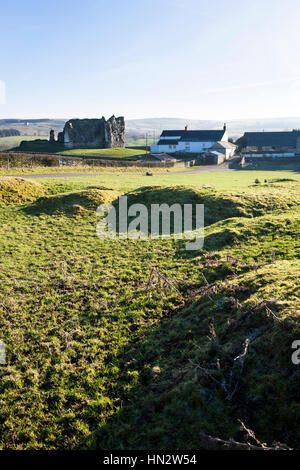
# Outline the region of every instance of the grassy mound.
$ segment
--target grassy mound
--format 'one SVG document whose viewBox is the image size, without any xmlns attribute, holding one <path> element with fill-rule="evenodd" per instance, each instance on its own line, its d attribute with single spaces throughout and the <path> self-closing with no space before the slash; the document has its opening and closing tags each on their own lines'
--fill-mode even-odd
<svg viewBox="0 0 300 470">
<path fill-rule="evenodd" d="M 294 211 L 290 211 L 274 215 L 270 214 L 253 218 L 251 220 L 244 218 L 233 218 L 218 222 L 207 229 L 206 232 L 204 248 L 207 250 L 221 250 L 227 247 L 238 246 L 242 246 L 246 247 L 245 256 L 259 259 L 261 252 L 257 250 L 257 242 L 260 242 L 261 249 L 265 249 L 271 255 L 271 251 L 276 249 L 277 255 L 285 259 L 291 259 L 292 257 L 300 255 L 299 244 L 300 220 L 300 214 Z"/>
<path fill-rule="evenodd" d="M 300 310 L 298 281 L 300 272 L 300 263 L 283 261 L 248 272 L 225 282 L 212 283 L 210 288 L 191 289 L 190 293 L 194 298 L 193 302 L 189 301 L 183 309 L 174 313 L 144 339 L 126 350 L 126 357 L 135 359 L 122 366 L 122 380 L 133 371 L 140 380 L 132 391 L 126 407 L 97 432 L 88 439 L 87 446 L 107 449 L 116 441 L 121 448 L 184 448 L 189 449 L 202 448 L 207 449 L 209 442 L 203 435 L 246 442 L 247 437 L 240 429 L 239 419 L 244 422 L 263 443 L 283 442 L 297 448 L 300 436 L 299 370 L 291 361 L 291 343 L 300 336 L 299 320 Z"/>
<path fill-rule="evenodd" d="M 74 215 L 83 215 L 96 210 L 100 204 L 110 204 L 121 195 L 119 192 L 111 189 L 90 189 L 87 190 L 61 194 L 41 198 L 31 206 L 25 209 L 26 212 L 35 214 L 40 213 L 50 214 L 59 213 L 73 216 Z"/>
<path fill-rule="evenodd" d="M 45 189 L 41 184 L 31 181 L 19 178 L 4 177 L 6 178 L 0 178 L 0 204 L 20 204 L 25 202 L 32 201 L 45 194 Z"/>
<path fill-rule="evenodd" d="M 217 192 L 212 188 L 200 188 L 193 186 L 172 186 L 168 187 L 160 186 L 144 187 L 128 194 L 128 204 L 141 203 L 149 207 L 152 204 L 161 204 L 165 203 L 171 205 L 177 203 L 183 207 L 184 204 L 204 204 L 205 225 L 209 225 L 221 220 L 227 219 L 233 217 L 254 217 L 263 215 L 269 212 L 279 212 L 287 210 L 300 204 L 300 193 L 291 191 L 290 184 L 285 190 L 274 188 L 260 188 L 251 192 L 243 193 L 225 193 Z"/>
</svg>

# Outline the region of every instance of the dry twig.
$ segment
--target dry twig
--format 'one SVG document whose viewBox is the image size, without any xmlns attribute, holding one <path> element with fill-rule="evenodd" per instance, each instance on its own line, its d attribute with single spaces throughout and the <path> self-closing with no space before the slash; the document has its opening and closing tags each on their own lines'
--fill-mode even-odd
<svg viewBox="0 0 300 470">
<path fill-rule="evenodd" d="M 209 441 L 216 444 L 220 444 L 226 447 L 236 447 L 240 449 L 253 450 L 260 450 L 264 451 L 269 450 L 273 451 L 274 450 L 294 450 L 285 444 L 278 442 L 273 442 L 272 446 L 268 446 L 266 443 L 262 443 L 255 435 L 254 431 L 246 427 L 244 423 L 240 420 L 237 421 L 241 424 L 241 428 L 247 433 L 248 437 L 252 439 L 256 443 L 254 444 L 247 442 L 239 442 L 232 438 L 228 439 L 222 439 L 217 437 L 213 437 L 203 432 L 199 433 L 203 440 Z"/>
</svg>

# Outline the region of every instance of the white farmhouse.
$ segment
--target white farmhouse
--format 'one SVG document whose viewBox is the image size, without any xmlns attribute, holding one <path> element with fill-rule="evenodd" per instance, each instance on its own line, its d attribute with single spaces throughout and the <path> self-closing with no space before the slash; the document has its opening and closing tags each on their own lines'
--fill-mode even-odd
<svg viewBox="0 0 300 470">
<path fill-rule="evenodd" d="M 164 130 L 161 135 L 159 141 L 151 146 L 151 153 L 159 154 L 160 153 L 172 153 L 176 152 L 183 153 L 189 152 L 190 153 L 203 153 L 209 150 L 212 151 L 221 151 L 222 148 L 226 159 L 230 157 L 234 153 L 235 147 L 234 145 L 228 142 L 228 135 L 225 123 L 222 130 L 188 130 L 187 125 L 184 130 Z"/>
</svg>

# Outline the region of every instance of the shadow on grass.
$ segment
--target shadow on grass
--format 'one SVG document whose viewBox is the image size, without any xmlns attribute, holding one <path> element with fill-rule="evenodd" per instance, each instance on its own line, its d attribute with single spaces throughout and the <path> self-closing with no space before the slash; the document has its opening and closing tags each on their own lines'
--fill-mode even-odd
<svg viewBox="0 0 300 470">
<path fill-rule="evenodd" d="M 113 396 L 117 397 L 121 408 L 85 441 L 80 444 L 78 448 L 106 450 L 110 449 L 193 449 L 199 447 L 199 433 L 203 430 L 209 431 L 214 423 L 220 422 L 220 411 L 212 392 L 208 388 L 202 389 L 201 384 L 193 380 L 195 372 L 189 362 L 189 358 L 194 358 L 195 340 L 209 331 L 209 318 L 197 322 L 192 313 L 164 311 L 164 316 L 158 326 L 142 334 L 140 338 L 134 335 L 128 346 L 121 351 L 118 357 L 108 358 L 109 365 L 120 368 L 120 375 L 118 381 L 113 380 L 111 392 Z M 222 428 L 231 432 L 239 427 L 235 424 L 234 414 L 229 416 L 222 413 Z M 209 410 L 202 409 L 208 404 Z"/>
<path fill-rule="evenodd" d="M 238 168 L 236 164 L 231 168 L 242 171 L 275 171 L 273 172 L 280 171 L 288 171 L 296 173 L 300 173 L 300 163 L 299 165 L 291 164 L 281 164 L 283 165 L 269 163 L 271 164 L 265 163 L 253 164 L 249 163 L 242 168 L 239 167 Z"/>
<path fill-rule="evenodd" d="M 206 449 L 208 444 L 201 443 L 200 433 L 204 432 L 227 439 L 233 437 L 240 441 L 244 437 L 239 430 L 238 418 L 245 422 L 266 442 L 275 440 L 297 442 L 297 424 L 293 420 L 293 411 L 286 408 L 291 403 L 295 404 L 295 391 L 288 387 L 289 377 L 285 372 L 293 370 L 288 357 L 282 359 L 283 370 L 278 370 L 274 356 L 270 357 L 273 342 L 265 343 L 272 333 L 275 339 L 281 337 L 280 326 L 264 316 L 254 316 L 243 326 L 227 335 L 228 320 L 232 320 L 233 311 L 231 299 L 221 294 L 213 298 L 205 297 L 198 303 L 188 302 L 184 305 L 163 310 L 163 316 L 158 326 L 137 336 L 132 325 L 129 330 L 133 337 L 117 357 L 108 357 L 109 366 L 119 368 L 120 374 L 118 380 L 112 378 L 111 395 L 118 399 L 119 409 L 84 442 L 80 443 L 80 448 L 109 450 L 116 449 L 157 449 L 161 450 L 182 449 Z M 246 369 L 240 379 L 236 400 L 228 400 L 222 387 L 196 369 L 199 363 L 218 376 L 218 380 L 229 380 L 230 371 L 247 335 L 260 336 L 260 348 L 251 350 Z M 285 330 L 285 339 L 281 347 L 288 347 L 291 337 L 291 330 Z M 217 329 L 218 339 L 209 338 L 212 321 Z M 257 393 L 269 393 L 266 398 L 258 397 Z M 221 357 L 221 366 L 219 372 L 216 365 Z M 250 294 L 242 293 L 243 300 Z M 287 382 L 279 386 L 279 380 Z M 257 418 L 257 407 L 261 413 Z M 283 414 L 277 411 L 287 409 Z M 254 395 L 252 388 L 256 388 Z"/>
</svg>

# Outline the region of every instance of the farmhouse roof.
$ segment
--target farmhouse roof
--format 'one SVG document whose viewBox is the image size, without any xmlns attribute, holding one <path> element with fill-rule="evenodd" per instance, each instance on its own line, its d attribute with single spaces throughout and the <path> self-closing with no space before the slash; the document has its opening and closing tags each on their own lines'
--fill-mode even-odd
<svg viewBox="0 0 300 470">
<path fill-rule="evenodd" d="M 196 142 L 203 141 L 216 141 L 216 142 L 221 140 L 224 134 L 224 129 L 220 130 L 164 130 L 161 135 L 161 137 L 180 137 L 180 141 L 198 141 Z"/>
<path fill-rule="evenodd" d="M 255 146 L 259 147 L 268 146 L 283 146 L 296 147 L 296 143 L 298 138 L 300 138 L 300 131 L 296 130 L 288 132 L 279 131 L 281 132 L 245 132 L 242 138 L 245 145 L 250 146 Z"/>
<path fill-rule="evenodd" d="M 187 132 L 184 130 L 164 130 L 161 135 L 161 137 L 179 137 L 185 132 Z"/>
<path fill-rule="evenodd" d="M 158 145 L 177 145 L 179 141 L 177 140 L 179 139 L 161 139 L 160 141 L 159 139 Z"/>
</svg>

